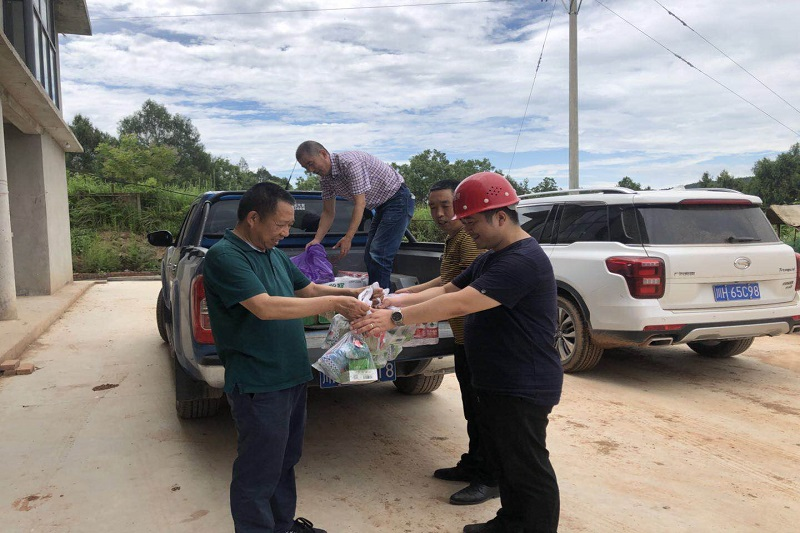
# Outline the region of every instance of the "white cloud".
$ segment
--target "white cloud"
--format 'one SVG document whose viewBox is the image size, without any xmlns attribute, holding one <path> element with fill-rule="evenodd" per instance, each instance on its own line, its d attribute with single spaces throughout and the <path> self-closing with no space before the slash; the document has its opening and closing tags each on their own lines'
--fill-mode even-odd
<svg viewBox="0 0 800 533">
<path fill-rule="evenodd" d="M 211 17 L 145 19 L 121 22 L 102 19 L 115 16 L 271 11 L 377 5 L 366 1 L 151 1 L 146 4 L 115 0 L 90 1 L 95 36 L 62 38 L 61 55 L 65 117 L 81 112 L 104 130 L 115 132 L 117 122 L 151 98 L 192 119 L 209 151 L 236 161 L 244 156 L 253 168 L 264 164 L 272 172 L 291 170 L 295 145 L 311 137 L 334 149 L 364 149 L 388 160 L 400 162 L 427 148 L 438 148 L 454 158 L 466 153 L 504 153 L 511 158 L 552 6 L 557 5 L 511 175 L 537 182 L 546 175 L 565 181 L 567 170 L 568 115 L 567 98 L 568 19 L 560 3 L 515 1 L 481 4 Z M 735 175 L 746 175 L 757 158 L 787 150 L 797 136 L 673 55 L 592 0 L 585 1 L 579 17 L 579 69 L 582 184 L 614 182 L 625 175 L 655 187 L 696 180 L 705 169 L 715 175 L 725 167 Z M 799 40 L 794 21 L 800 20 L 800 4 L 776 0 L 757 2 L 723 0 L 709 5 L 688 0 L 670 0 L 667 7 L 797 107 Z M 608 6 L 673 51 L 796 131 L 800 129 L 800 115 L 669 15 L 654 1 L 602 0 Z M 552 163 L 552 151 L 564 150 L 561 160 Z M 548 152 L 547 164 L 535 163 Z"/>
</svg>

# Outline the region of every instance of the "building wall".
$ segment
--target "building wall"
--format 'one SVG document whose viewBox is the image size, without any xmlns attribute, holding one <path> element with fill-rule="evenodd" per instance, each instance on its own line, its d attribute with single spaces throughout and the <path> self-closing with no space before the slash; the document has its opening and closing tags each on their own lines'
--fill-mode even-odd
<svg viewBox="0 0 800 533">
<path fill-rule="evenodd" d="M 30 135 L 24 134 L 10 124 L 6 124 L 5 138 L 11 219 L 11 228 L 13 232 L 14 267 L 17 296 L 51 294 L 72 280 L 72 268 L 64 151 L 46 134 Z"/>
</svg>

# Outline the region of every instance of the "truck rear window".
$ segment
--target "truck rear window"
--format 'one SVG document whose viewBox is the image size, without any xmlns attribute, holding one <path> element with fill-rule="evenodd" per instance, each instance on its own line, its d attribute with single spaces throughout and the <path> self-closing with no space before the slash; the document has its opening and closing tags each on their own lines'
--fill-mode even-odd
<svg viewBox="0 0 800 533">
<path fill-rule="evenodd" d="M 637 211 L 643 244 L 679 245 L 684 244 L 719 244 L 761 242 L 778 242 L 778 238 L 771 225 L 759 207 L 743 205 L 709 204 L 711 205 L 660 205 L 638 206 Z"/>
<path fill-rule="evenodd" d="M 233 229 L 237 222 L 238 200 L 223 200 L 211 204 L 203 235 L 209 236 L 214 235 L 222 235 L 226 229 Z M 323 203 L 320 198 L 309 198 L 297 197 L 295 205 L 295 220 L 289 234 L 316 233 L 322 209 Z M 337 201 L 334 221 L 329 233 L 345 233 L 349 227 L 353 206 L 351 202 L 341 200 Z M 359 229 L 361 231 L 368 231 L 370 221 L 364 218 Z"/>
</svg>

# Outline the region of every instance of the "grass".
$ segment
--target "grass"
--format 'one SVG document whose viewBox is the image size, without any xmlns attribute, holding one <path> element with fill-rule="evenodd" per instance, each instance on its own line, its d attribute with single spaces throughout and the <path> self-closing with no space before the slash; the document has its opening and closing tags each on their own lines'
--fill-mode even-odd
<svg viewBox="0 0 800 533">
<path fill-rule="evenodd" d="M 152 247 L 146 242 L 146 233 L 164 228 L 176 235 L 190 204 L 200 191 L 192 189 L 184 189 L 170 192 L 151 187 L 110 184 L 93 176 L 69 174 L 68 179 L 68 188 L 74 271 L 80 273 L 100 273 L 130 271 L 157 271 L 163 250 Z"/>
</svg>

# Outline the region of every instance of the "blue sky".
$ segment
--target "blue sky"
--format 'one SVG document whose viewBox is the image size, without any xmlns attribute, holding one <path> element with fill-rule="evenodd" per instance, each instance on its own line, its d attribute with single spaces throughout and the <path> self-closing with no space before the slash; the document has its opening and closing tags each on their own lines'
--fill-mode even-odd
<svg viewBox="0 0 800 533">
<path fill-rule="evenodd" d="M 88 0 L 94 36 L 61 36 L 62 89 L 65 119 L 84 113 L 100 128 L 115 133 L 117 122 L 150 98 L 191 119 L 210 153 L 264 167 L 276 175 L 290 175 L 295 147 L 305 139 L 317 139 L 333 151 L 360 149 L 397 164 L 426 149 L 439 149 L 453 159 L 488 157 L 495 166 L 534 185 L 549 175 L 565 188 L 568 180 L 568 17 L 560 0 L 538 1 L 524 0 L 368 9 L 330 9 L 415 4 L 414 0 L 309 1 L 153 0 L 144 3 L 116 0 Z M 580 186 L 607 186 L 626 176 L 655 188 L 694 182 L 707 170 L 713 177 L 724 169 L 736 176 L 748 176 L 755 161 L 788 150 L 800 132 L 800 33 L 800 3 L 781 0 L 700 2 L 689 0 L 584 0 L 579 17 Z M 227 16 L 176 17 L 186 15 L 274 11 L 276 13 Z M 759 79 L 760 83 L 706 42 L 706 38 Z M 613 14 L 611 9 L 659 42 L 661 46 Z M 531 94 L 531 86 L 543 43 L 543 59 Z M 692 62 L 699 70 L 690 68 L 663 47 Z M 666 8 L 682 18 L 696 34 L 669 15 Z M 118 17 L 159 17 L 119 21 Z"/>
</svg>

